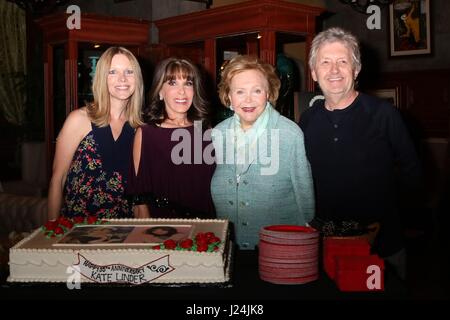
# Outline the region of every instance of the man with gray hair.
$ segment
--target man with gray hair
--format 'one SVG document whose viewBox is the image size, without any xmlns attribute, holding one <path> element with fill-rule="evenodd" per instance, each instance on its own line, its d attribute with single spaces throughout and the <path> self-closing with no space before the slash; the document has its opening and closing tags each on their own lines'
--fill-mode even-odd
<svg viewBox="0 0 450 320">
<path fill-rule="evenodd" d="M 405 185 L 417 187 L 420 183 L 420 165 L 411 139 L 399 113 L 389 102 L 361 93 L 355 89 L 355 82 L 362 67 L 359 45 L 354 35 L 340 28 L 334 27 L 319 33 L 313 40 L 309 58 L 309 64 L 313 80 L 318 83 L 326 99 L 316 101 L 313 106 L 301 115 L 300 124 L 304 134 L 306 152 L 311 165 L 316 194 L 316 218 L 310 223 L 329 235 L 354 235 L 367 233 L 372 225 L 379 226 L 379 231 L 373 243 L 373 250 L 394 267 L 401 278 L 406 278 L 406 258 L 398 209 L 396 203 L 396 172 L 398 171 Z"/>
</svg>

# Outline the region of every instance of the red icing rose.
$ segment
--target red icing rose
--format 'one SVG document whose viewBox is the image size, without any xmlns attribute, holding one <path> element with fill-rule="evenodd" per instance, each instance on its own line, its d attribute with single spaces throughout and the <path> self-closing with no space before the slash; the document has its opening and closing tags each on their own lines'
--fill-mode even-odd
<svg viewBox="0 0 450 320">
<path fill-rule="evenodd" d="M 206 237 L 205 233 L 198 233 L 195 238 L 196 240 L 197 241 L 206 239 Z"/>
<path fill-rule="evenodd" d="M 62 220 L 58 223 L 62 226 L 66 227 L 67 229 L 71 229 L 73 227 L 73 223 L 69 220 L 65 219 Z"/>
<path fill-rule="evenodd" d="M 174 240 L 170 239 L 165 241 L 164 240 L 164 245 L 165 249 L 175 249 L 177 245 L 177 244 Z"/>
<path fill-rule="evenodd" d="M 207 232 L 205 235 L 205 236 L 208 240 L 215 237 L 215 234 L 212 232 Z"/>
<path fill-rule="evenodd" d="M 214 236 L 208 239 L 208 244 L 211 244 L 216 242 L 220 242 L 220 239 L 218 237 Z"/>
<path fill-rule="evenodd" d="M 90 224 L 95 224 L 97 221 L 97 217 L 93 216 L 89 216 L 87 219 L 87 223 Z"/>
<path fill-rule="evenodd" d="M 197 244 L 197 251 L 200 252 L 206 252 L 208 249 L 208 245 L 206 244 Z"/>
<path fill-rule="evenodd" d="M 53 230 L 59 226 L 58 221 L 48 221 L 44 226 L 46 230 Z"/>
<path fill-rule="evenodd" d="M 85 218 L 81 216 L 76 216 L 75 218 L 74 216 L 73 222 L 76 224 L 80 224 L 84 223 Z"/>
<path fill-rule="evenodd" d="M 64 233 L 64 230 L 60 227 L 59 226 L 54 229 L 54 234 L 59 235 Z"/>
<path fill-rule="evenodd" d="M 201 252 L 211 252 L 219 250 L 218 244 L 222 241 L 212 232 L 208 232 L 204 233 L 198 232 L 195 237 L 194 240 L 190 238 L 185 239 L 177 244 L 177 242 L 171 239 L 164 241 L 163 246 L 164 248 L 170 250 L 177 249 L 185 249 L 190 250 L 194 247 L 196 251 Z M 159 250 L 162 246 L 158 245 L 152 247 L 152 249 Z"/>
<path fill-rule="evenodd" d="M 205 238 L 200 238 L 202 239 L 197 239 L 196 244 L 197 242 L 197 246 L 206 246 L 207 248 L 208 244 L 208 240 Z"/>
<path fill-rule="evenodd" d="M 191 239 L 186 239 L 180 242 L 180 244 L 181 248 L 188 249 L 190 249 L 193 245 L 193 240 Z"/>
</svg>

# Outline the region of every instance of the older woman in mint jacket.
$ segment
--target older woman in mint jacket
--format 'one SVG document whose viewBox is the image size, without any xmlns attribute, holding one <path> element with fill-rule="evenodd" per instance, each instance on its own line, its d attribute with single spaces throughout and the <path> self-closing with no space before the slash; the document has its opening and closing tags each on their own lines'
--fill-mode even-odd
<svg viewBox="0 0 450 320">
<path fill-rule="evenodd" d="M 234 115 L 217 125 L 213 130 L 212 136 L 216 155 L 217 166 L 211 184 L 212 195 L 218 218 L 228 218 L 233 223 L 237 243 L 241 249 L 254 249 L 259 240 L 259 230 L 264 226 L 276 224 L 286 224 L 305 225 L 313 219 L 315 210 L 312 176 L 309 163 L 306 157 L 302 132 L 297 124 L 278 113 L 273 107 L 278 96 L 280 82 L 272 65 L 261 62 L 257 57 L 246 56 L 237 56 L 228 63 L 222 73 L 222 79 L 219 85 L 219 95 L 223 104 L 235 111 Z"/>
</svg>

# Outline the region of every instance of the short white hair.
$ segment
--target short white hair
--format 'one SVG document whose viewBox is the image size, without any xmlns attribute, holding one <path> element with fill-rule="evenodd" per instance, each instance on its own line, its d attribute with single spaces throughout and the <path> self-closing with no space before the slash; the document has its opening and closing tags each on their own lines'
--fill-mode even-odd
<svg viewBox="0 0 450 320">
<path fill-rule="evenodd" d="M 359 44 L 357 38 L 351 33 L 341 28 L 337 27 L 333 27 L 321 32 L 314 37 L 312 43 L 309 55 L 309 61 L 308 61 L 310 69 L 313 70 L 315 65 L 316 61 L 317 54 L 320 47 L 326 43 L 332 43 L 337 42 L 341 43 L 351 51 L 352 60 L 354 69 L 358 74 L 362 66 L 361 61 L 361 57 Z"/>
</svg>

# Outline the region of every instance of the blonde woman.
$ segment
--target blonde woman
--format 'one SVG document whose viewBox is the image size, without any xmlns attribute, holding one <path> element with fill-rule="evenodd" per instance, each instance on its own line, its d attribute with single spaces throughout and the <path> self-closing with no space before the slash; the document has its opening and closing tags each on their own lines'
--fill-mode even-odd
<svg viewBox="0 0 450 320">
<path fill-rule="evenodd" d="M 143 124 L 141 117 L 141 109 L 143 101 L 143 83 L 141 71 L 138 61 L 130 51 L 122 47 L 111 47 L 104 52 L 98 61 L 92 87 L 94 98 L 93 102 L 82 108 L 72 111 L 67 118 L 57 138 L 56 150 L 54 159 L 52 179 L 50 180 L 48 218 L 54 219 L 61 215 L 70 217 L 77 216 L 96 216 L 100 218 L 115 218 L 132 217 L 133 213 L 131 203 L 124 197 L 124 189 L 126 185 L 130 157 L 134 136 L 135 128 Z"/>
</svg>

